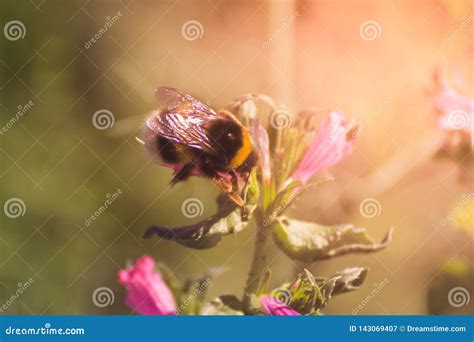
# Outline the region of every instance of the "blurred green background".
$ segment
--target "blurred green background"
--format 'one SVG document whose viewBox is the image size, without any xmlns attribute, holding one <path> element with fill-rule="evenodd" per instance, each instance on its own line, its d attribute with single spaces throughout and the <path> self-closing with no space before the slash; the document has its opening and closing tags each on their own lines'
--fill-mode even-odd
<svg viewBox="0 0 474 342">
<path fill-rule="evenodd" d="M 192 222 L 181 214 L 182 201 L 193 196 L 205 204 L 202 218 L 215 212 L 216 191 L 206 180 L 195 178 L 169 189 L 170 171 L 151 163 L 136 140 L 145 115 L 154 108 L 153 88 L 162 84 L 180 88 L 218 108 L 244 93 L 265 93 L 294 110 L 310 107 L 340 109 L 364 126 L 352 156 L 331 171 L 337 180 L 304 195 L 293 210 L 295 216 L 324 223 L 352 223 L 366 227 L 378 240 L 391 225 L 397 228 L 390 248 L 378 254 L 349 256 L 309 266 L 316 275 L 329 276 L 345 266 L 369 266 L 369 279 L 362 290 L 333 299 L 325 314 L 348 314 L 371 293 L 373 285 L 389 279 L 386 287 L 364 306 L 360 314 L 427 314 L 427 292 L 433 281 L 444 281 L 438 267 L 455 260 L 472 268 L 472 207 L 461 231 L 452 224 L 440 224 L 466 193 L 472 193 L 472 182 L 459 182 L 459 165 L 431 160 L 425 150 L 418 150 L 421 141 L 442 139 L 436 127 L 434 110 L 425 94 L 434 67 L 446 63 L 453 72 L 464 75 L 466 92 L 472 96 L 472 42 L 463 30 L 440 54 L 440 45 L 472 11 L 469 2 L 429 1 L 192 1 L 19 1 L 7 0 L 1 2 L 0 21 L 2 28 L 15 19 L 24 24 L 24 37 L 14 40 L 0 35 L 0 124 L 4 127 L 21 107 L 32 101 L 32 107 L 1 136 L 0 203 L 19 197 L 25 205 L 25 214 L 14 219 L 2 214 L 0 230 L 0 306 L 14 294 L 18 285 L 32 279 L 32 285 L 1 314 L 129 314 L 123 303 L 124 289 L 117 284 L 117 271 L 146 252 L 167 265 L 182 280 L 219 265 L 230 269 L 212 282 L 207 298 L 228 293 L 242 294 L 253 250 L 253 227 L 225 239 L 214 249 L 197 252 L 170 242 L 140 239 L 149 224 L 179 226 Z M 273 246 L 271 260 L 274 287 L 290 279 L 299 267 Z M 375 197 L 383 205 L 379 216 L 369 219 L 360 215 L 357 204 L 366 197 Z M 381 36 L 372 42 L 360 38 L 360 24 L 375 19 L 381 26 Z M 113 304 L 99 308 L 91 301 L 94 289 L 108 287 L 114 292 Z M 100 131 L 93 124 L 93 114 L 100 110 L 112 112 L 114 126 Z M 84 223 L 119 188 L 122 194 L 89 226 Z M 203 26 L 194 40 L 182 33 L 185 22 L 196 20 Z M 447 291 L 455 286 L 472 287 L 472 272 L 460 286 L 456 279 L 440 293 L 441 305 L 446 305 Z M 472 302 L 466 307 L 448 309 L 447 313 L 472 313 Z M 397 167 L 387 168 L 385 162 L 392 161 Z M 365 185 L 384 183 L 378 188 Z M 97 34 L 100 39 L 87 44 Z M 106 31 L 99 30 L 112 21 Z"/>
</svg>

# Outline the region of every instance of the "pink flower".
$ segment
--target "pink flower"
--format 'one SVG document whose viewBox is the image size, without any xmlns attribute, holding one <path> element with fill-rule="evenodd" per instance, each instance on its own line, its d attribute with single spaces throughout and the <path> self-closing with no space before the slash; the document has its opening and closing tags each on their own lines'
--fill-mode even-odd
<svg viewBox="0 0 474 342">
<path fill-rule="evenodd" d="M 329 120 L 322 124 L 318 135 L 311 142 L 304 153 L 291 177 L 285 184 L 288 184 L 296 180 L 300 180 L 305 183 L 316 173 L 337 163 L 352 152 L 353 137 L 349 136 L 352 130 L 349 122 L 345 120 L 344 115 L 339 112 L 331 112 Z"/>
<path fill-rule="evenodd" d="M 287 305 L 283 303 L 274 297 L 269 295 L 264 295 L 259 297 L 260 302 L 264 310 L 267 315 L 284 316 L 297 316 L 301 314 L 299 313 Z"/>
<path fill-rule="evenodd" d="M 259 157 L 258 162 L 260 167 L 262 171 L 262 177 L 264 181 L 269 181 L 271 177 L 270 153 L 269 150 L 269 140 L 267 132 L 258 120 L 252 127 L 252 135 L 257 146 L 259 153 Z"/>
<path fill-rule="evenodd" d="M 474 144 L 473 138 L 474 134 L 474 101 L 460 94 L 455 90 L 447 85 L 445 81 L 439 81 L 440 85 L 440 91 L 434 102 L 436 109 L 440 111 L 442 114 L 439 119 L 438 123 L 440 128 L 447 131 L 461 131 L 471 135 L 471 144 Z"/>
<path fill-rule="evenodd" d="M 174 315 L 176 310 L 176 304 L 172 292 L 162 278 L 160 273 L 155 271 L 155 262 L 150 256 L 142 256 L 132 268 L 120 270 L 118 276 L 119 283 L 127 287 L 127 294 L 125 300 L 126 305 L 135 311 L 143 315 Z"/>
</svg>

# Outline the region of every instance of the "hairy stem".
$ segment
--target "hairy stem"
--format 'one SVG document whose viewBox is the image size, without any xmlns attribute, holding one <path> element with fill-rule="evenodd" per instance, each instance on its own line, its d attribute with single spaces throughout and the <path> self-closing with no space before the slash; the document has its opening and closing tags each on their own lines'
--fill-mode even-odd
<svg viewBox="0 0 474 342">
<path fill-rule="evenodd" d="M 248 311 L 253 311 L 251 303 L 251 296 L 256 293 L 261 282 L 261 280 L 265 272 L 265 268 L 267 256 L 267 237 L 269 233 L 269 227 L 263 223 L 263 216 L 260 212 L 256 212 L 255 217 L 257 233 L 256 237 L 253 257 L 244 292 L 243 302 Z"/>
</svg>

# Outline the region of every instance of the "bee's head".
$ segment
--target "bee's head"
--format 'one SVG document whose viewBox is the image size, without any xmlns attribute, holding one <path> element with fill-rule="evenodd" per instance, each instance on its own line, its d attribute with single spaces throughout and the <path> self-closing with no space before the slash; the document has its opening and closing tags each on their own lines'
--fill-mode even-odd
<svg viewBox="0 0 474 342">
<path fill-rule="evenodd" d="M 251 171 L 253 167 L 255 167 L 258 161 L 258 153 L 255 151 L 253 149 L 245 160 L 244 163 L 237 168 L 236 171 L 242 173 L 247 173 Z"/>
</svg>

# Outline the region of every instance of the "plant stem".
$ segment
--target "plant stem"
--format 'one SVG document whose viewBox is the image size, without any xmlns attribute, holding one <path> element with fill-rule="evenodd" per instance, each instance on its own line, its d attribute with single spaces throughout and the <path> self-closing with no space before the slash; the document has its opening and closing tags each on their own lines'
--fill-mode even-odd
<svg viewBox="0 0 474 342">
<path fill-rule="evenodd" d="M 251 300 L 252 294 L 256 294 L 262 278 L 265 272 L 265 267 L 267 256 L 267 237 L 270 231 L 270 227 L 268 225 L 264 225 L 263 215 L 259 211 L 255 213 L 255 217 L 257 233 L 256 237 L 253 257 L 244 292 L 243 302 L 248 311 L 253 311 Z"/>
</svg>

